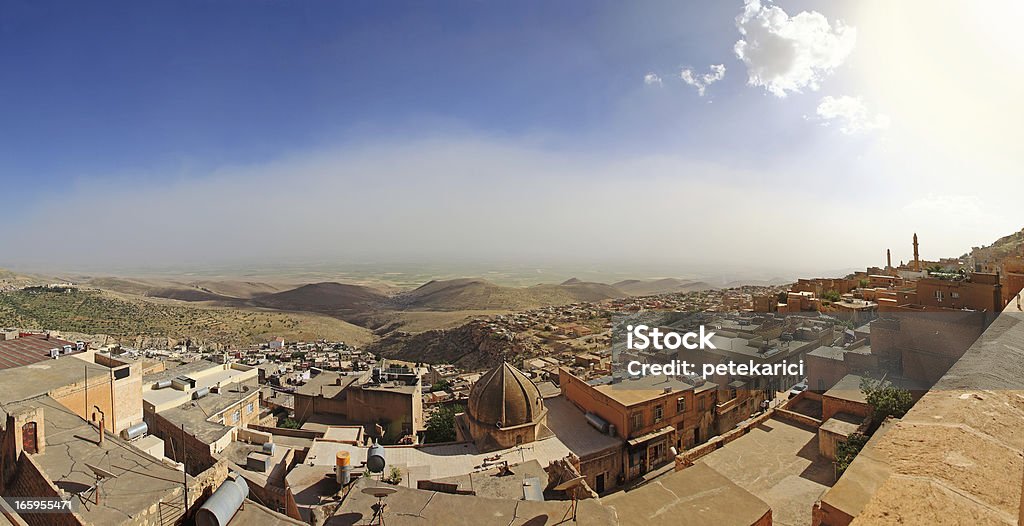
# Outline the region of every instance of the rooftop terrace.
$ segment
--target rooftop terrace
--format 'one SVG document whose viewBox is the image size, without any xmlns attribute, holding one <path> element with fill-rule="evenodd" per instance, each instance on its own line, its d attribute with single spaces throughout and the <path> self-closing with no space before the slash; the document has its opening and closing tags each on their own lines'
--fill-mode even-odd
<svg viewBox="0 0 1024 526">
<path fill-rule="evenodd" d="M 86 463 L 111 472 L 116 476 L 103 481 L 99 505 L 89 501 L 83 502 L 77 513 L 89 524 L 118 524 L 146 512 L 160 501 L 180 503 L 184 475 L 179 471 L 136 449 L 108 433 L 102 446 L 97 444 L 98 432 L 94 427 L 49 397 L 45 396 L 16 404 L 15 407 L 43 407 L 46 449 L 40 454 L 29 456 L 56 486 L 71 496 L 86 492 L 95 482 L 95 476 Z"/>
</svg>

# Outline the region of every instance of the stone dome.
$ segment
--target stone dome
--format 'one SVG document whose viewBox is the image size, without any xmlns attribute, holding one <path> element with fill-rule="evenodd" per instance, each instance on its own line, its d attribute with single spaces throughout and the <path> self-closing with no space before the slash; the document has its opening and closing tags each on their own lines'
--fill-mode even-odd
<svg viewBox="0 0 1024 526">
<path fill-rule="evenodd" d="M 484 425 L 505 428 L 534 423 L 540 420 L 546 413 L 542 396 L 538 388 L 524 373 L 507 363 L 503 363 L 481 376 L 474 385 L 469 395 L 467 412 L 471 418 Z"/>
</svg>

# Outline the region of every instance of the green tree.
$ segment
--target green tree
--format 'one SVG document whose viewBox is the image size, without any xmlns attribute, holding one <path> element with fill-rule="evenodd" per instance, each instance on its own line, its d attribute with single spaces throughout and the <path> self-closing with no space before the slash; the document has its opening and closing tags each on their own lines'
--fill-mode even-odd
<svg viewBox="0 0 1024 526">
<path fill-rule="evenodd" d="M 909 391 L 879 380 L 875 380 L 868 378 L 863 378 L 861 384 L 861 390 L 864 394 L 867 402 L 873 409 L 873 420 L 877 426 L 887 417 L 902 418 L 913 405 L 913 400 Z"/>
<path fill-rule="evenodd" d="M 437 411 L 428 418 L 424 438 L 425 443 L 433 443 L 450 442 L 456 440 L 455 421 L 455 415 L 465 410 L 461 405 L 442 405 Z"/>
<path fill-rule="evenodd" d="M 399 467 L 392 467 L 389 471 L 387 476 L 383 478 L 384 482 L 394 485 L 398 485 L 402 482 L 403 478 L 402 472 Z"/>
<path fill-rule="evenodd" d="M 445 379 L 443 379 L 438 382 L 433 384 L 430 389 L 431 392 L 440 391 L 445 391 L 449 390 L 452 386 L 451 382 Z"/>
<path fill-rule="evenodd" d="M 278 422 L 278 427 L 290 429 L 298 429 L 302 426 L 299 422 L 289 417 L 286 417 Z"/>
<path fill-rule="evenodd" d="M 858 284 L 860 288 L 866 288 L 870 285 L 870 281 L 867 279 L 860 279 Z"/>
<path fill-rule="evenodd" d="M 837 476 L 841 476 L 849 466 L 862 449 L 869 439 L 866 435 L 859 433 L 853 433 L 844 441 L 838 444 L 836 450 L 836 466 Z"/>
<path fill-rule="evenodd" d="M 837 302 L 841 300 L 841 294 L 834 290 L 828 290 L 822 294 L 823 299 L 827 300 L 831 302 Z"/>
</svg>

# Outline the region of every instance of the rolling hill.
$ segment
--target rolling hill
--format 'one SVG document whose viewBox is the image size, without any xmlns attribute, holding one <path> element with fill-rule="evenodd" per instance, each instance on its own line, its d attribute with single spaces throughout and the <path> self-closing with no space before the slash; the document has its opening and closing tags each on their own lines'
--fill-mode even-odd
<svg viewBox="0 0 1024 526">
<path fill-rule="evenodd" d="M 622 281 L 612 284 L 613 287 L 633 296 L 641 296 L 659 294 L 708 290 L 715 287 L 705 282 L 693 280 L 688 280 L 676 278 L 662 278 L 651 280 L 640 280 L 634 279 Z"/>
<path fill-rule="evenodd" d="M 578 280 L 556 285 L 544 284 L 521 288 L 501 286 L 481 279 L 464 278 L 448 280 L 433 280 L 413 290 L 396 295 L 386 303 L 393 309 L 450 311 L 463 310 L 525 310 L 545 306 L 567 304 L 583 301 L 595 301 L 626 296 L 623 292 L 605 284 L 584 282 Z"/>
<path fill-rule="evenodd" d="M 325 312 L 330 313 L 340 313 L 366 310 L 374 307 L 386 298 L 384 294 L 372 288 L 360 285 L 345 284 L 333 282 L 324 282 L 304 285 L 297 288 L 281 292 L 257 296 L 251 299 L 250 303 L 257 306 L 281 310 Z"/>
</svg>

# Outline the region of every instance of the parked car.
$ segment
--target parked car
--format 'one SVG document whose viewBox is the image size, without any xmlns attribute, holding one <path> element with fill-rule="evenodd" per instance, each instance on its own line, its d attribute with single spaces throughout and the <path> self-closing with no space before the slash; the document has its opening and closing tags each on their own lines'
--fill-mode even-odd
<svg viewBox="0 0 1024 526">
<path fill-rule="evenodd" d="M 806 380 L 805 380 L 793 386 L 790 390 L 788 396 L 790 399 L 798 395 L 807 389 L 807 384 Z"/>
</svg>

